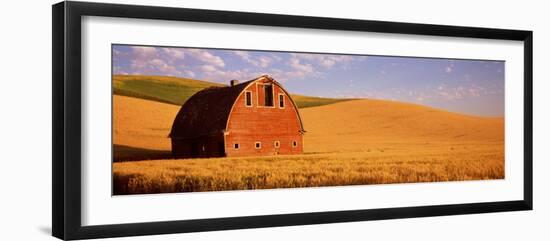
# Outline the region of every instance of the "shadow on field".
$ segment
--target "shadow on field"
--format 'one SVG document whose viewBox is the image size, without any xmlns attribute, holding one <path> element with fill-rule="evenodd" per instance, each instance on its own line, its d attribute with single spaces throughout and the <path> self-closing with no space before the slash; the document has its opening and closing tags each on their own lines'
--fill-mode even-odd
<svg viewBox="0 0 550 241">
<path fill-rule="evenodd" d="M 116 162 L 133 161 L 142 160 L 165 159 L 173 159 L 172 155 L 170 151 L 149 149 L 133 147 L 123 145 L 119 145 L 115 144 L 113 147 L 113 161 Z"/>
</svg>

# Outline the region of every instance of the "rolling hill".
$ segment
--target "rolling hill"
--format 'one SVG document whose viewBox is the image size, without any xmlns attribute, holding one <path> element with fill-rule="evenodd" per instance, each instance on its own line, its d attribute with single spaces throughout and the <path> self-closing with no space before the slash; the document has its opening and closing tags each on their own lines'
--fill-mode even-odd
<svg viewBox="0 0 550 241">
<path fill-rule="evenodd" d="M 157 102 L 138 98 L 115 95 L 113 97 L 113 130 L 114 160 L 127 160 L 146 159 L 161 158 L 170 156 L 171 151 L 170 140 L 168 137 L 173 121 L 180 107 L 175 105 Z"/>
<path fill-rule="evenodd" d="M 161 76 L 129 75 L 113 75 L 113 90 L 114 94 L 119 95 L 139 98 L 177 105 L 181 105 L 190 97 L 197 92 L 205 88 L 213 86 L 223 86 L 223 85 L 210 82 L 184 78 Z"/>
<path fill-rule="evenodd" d="M 195 93 L 205 88 L 213 86 L 225 86 L 221 84 L 193 79 L 162 76 L 130 75 L 113 75 L 113 91 L 115 95 L 119 95 L 156 101 L 170 104 L 181 105 L 190 97 Z M 325 98 L 291 94 L 291 96 L 299 108 L 306 108 L 330 104 L 348 100 L 348 99 Z"/>
<path fill-rule="evenodd" d="M 390 150 L 406 150 L 410 152 L 416 149 L 426 149 L 430 147 L 438 148 L 446 145 L 449 149 L 475 145 L 481 146 L 488 145 L 502 146 L 504 141 L 504 119 L 463 115 L 420 105 L 392 101 L 363 99 L 304 109 L 300 111 L 306 132 L 304 136 L 304 149 L 309 152 L 332 152 L 361 151 L 384 148 Z"/>
<path fill-rule="evenodd" d="M 300 109 L 306 132 L 304 136 L 304 154 L 298 155 L 188 159 L 184 160 L 171 160 L 168 133 L 179 106 L 131 97 L 115 95 L 113 99 L 114 111 L 114 144 L 113 191 L 114 195 L 131 194 L 284 188 L 401 183 L 499 179 L 504 178 L 504 118 L 485 118 L 452 113 L 423 106 L 397 102 L 365 99 L 355 100 L 308 108 Z"/>
<path fill-rule="evenodd" d="M 442 148 L 450 149 L 473 150 L 470 148 L 503 148 L 504 140 L 504 118 L 492 118 L 469 116 L 418 105 L 389 101 L 364 99 L 362 100 L 353 100 L 326 105 L 302 109 L 300 111 L 306 133 L 304 137 L 304 150 L 308 153 L 320 153 L 351 152 L 377 150 L 384 150 L 388 153 L 408 153 L 419 150 L 427 151 L 431 149 L 438 150 Z M 170 151 L 170 142 L 168 136 L 173 120 L 179 109 L 179 106 L 130 97 L 115 95 L 113 99 L 113 125 L 115 149 L 124 150 L 123 156 L 144 154 L 150 151 L 152 156 L 159 155 L 158 151 Z"/>
</svg>

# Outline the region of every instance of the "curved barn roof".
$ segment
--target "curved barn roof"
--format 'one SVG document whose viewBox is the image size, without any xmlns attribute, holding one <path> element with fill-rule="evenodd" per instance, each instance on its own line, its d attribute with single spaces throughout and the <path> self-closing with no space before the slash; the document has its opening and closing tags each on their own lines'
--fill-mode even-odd
<svg viewBox="0 0 550 241">
<path fill-rule="evenodd" d="M 169 137 L 180 139 L 194 138 L 224 132 L 232 109 L 235 102 L 241 93 L 252 83 L 263 78 L 267 78 L 280 87 L 286 92 L 277 82 L 267 75 L 264 75 L 255 79 L 232 86 L 216 87 L 210 87 L 202 90 L 196 93 L 185 102 L 178 113 L 173 123 Z M 303 130 L 301 119 L 298 112 L 297 113 L 301 129 Z M 292 99 L 292 103 L 296 106 Z"/>
</svg>

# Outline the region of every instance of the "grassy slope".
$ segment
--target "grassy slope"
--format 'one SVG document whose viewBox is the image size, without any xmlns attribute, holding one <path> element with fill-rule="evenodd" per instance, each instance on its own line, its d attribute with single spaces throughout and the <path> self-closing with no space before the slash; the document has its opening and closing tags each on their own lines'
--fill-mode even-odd
<svg viewBox="0 0 550 241">
<path fill-rule="evenodd" d="M 222 86 L 224 85 L 209 82 L 191 79 L 161 76 L 124 75 L 123 75 L 113 75 L 113 88 L 115 94 L 120 95 L 145 99 L 157 101 L 170 104 L 181 105 L 190 97 L 197 92 L 205 88 L 213 86 Z"/>
<path fill-rule="evenodd" d="M 339 102 L 347 101 L 351 99 L 346 99 L 328 98 L 314 97 L 301 95 L 291 94 L 291 96 L 294 101 L 300 110 L 301 109 L 319 106 L 327 105 Z"/>
<path fill-rule="evenodd" d="M 195 93 L 205 88 L 213 86 L 225 86 L 221 84 L 198 80 L 183 78 L 160 76 L 124 75 L 113 75 L 113 83 L 114 93 L 118 95 L 133 97 L 150 100 L 177 105 L 181 105 L 190 97 Z M 305 108 L 330 104 L 347 100 L 345 99 L 324 98 L 299 95 L 291 95 L 299 108 Z"/>
</svg>

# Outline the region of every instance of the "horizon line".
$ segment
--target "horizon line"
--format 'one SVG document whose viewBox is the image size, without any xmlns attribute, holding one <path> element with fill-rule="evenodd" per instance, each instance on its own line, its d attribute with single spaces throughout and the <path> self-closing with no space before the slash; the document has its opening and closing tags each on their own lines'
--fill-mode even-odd
<svg viewBox="0 0 550 241">
<path fill-rule="evenodd" d="M 452 113 L 468 116 L 474 117 L 485 118 L 505 118 L 505 113 L 502 115 L 481 115 L 469 113 L 454 111 L 435 106 L 433 106 L 426 104 L 421 104 L 414 102 L 410 102 L 403 100 L 398 100 L 389 98 L 367 97 L 329 97 L 325 96 L 313 95 L 299 93 L 289 92 L 293 95 L 299 95 L 308 97 L 319 98 L 331 99 L 354 100 L 364 100 L 387 101 L 401 103 L 420 106 L 437 110 Z M 160 77 L 165 77 L 181 79 L 187 79 L 195 81 L 200 81 L 214 84 L 223 85 L 225 87 L 229 87 L 229 84 L 215 82 L 211 81 L 185 77 L 166 75 L 153 75 L 131 74 L 117 74 L 113 73 L 112 76 L 137 76 Z M 245 82 L 250 80 L 237 80 Z M 114 91 L 112 95 L 115 95 Z"/>
</svg>

